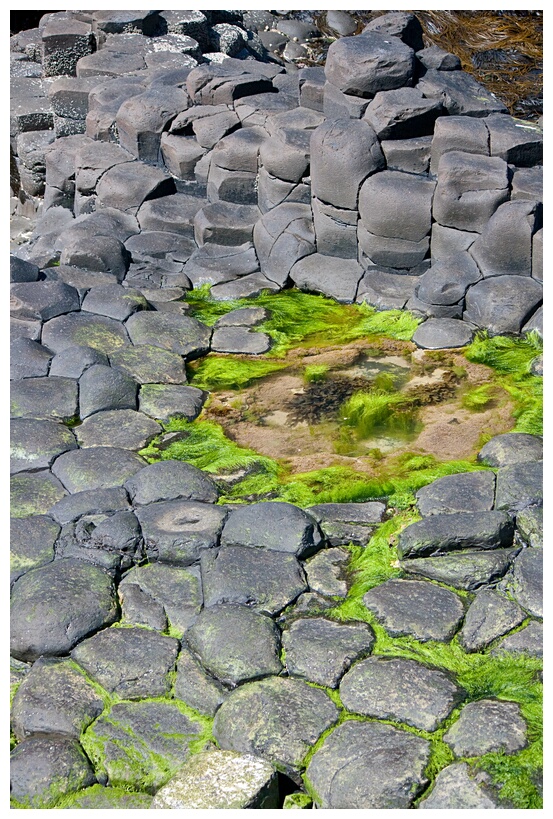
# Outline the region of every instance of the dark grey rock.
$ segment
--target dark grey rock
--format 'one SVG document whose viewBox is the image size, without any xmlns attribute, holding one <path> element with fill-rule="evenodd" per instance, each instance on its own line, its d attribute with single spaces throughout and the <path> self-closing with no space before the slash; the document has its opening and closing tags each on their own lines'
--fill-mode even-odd
<svg viewBox="0 0 553 819">
<path fill-rule="evenodd" d="M 418 277 L 389 272 L 379 267 L 368 267 L 359 283 L 356 301 L 360 303 L 366 302 L 381 310 L 398 309 L 403 309 L 409 299 L 413 296 L 414 290 L 418 281 Z M 376 258 L 384 258 L 386 262 L 389 258 L 393 261 L 402 261 L 394 253 L 393 257 L 387 249 L 385 258 L 376 253 Z M 392 244 L 401 242 L 403 240 L 392 240 Z M 360 230 L 360 243 L 362 239 Z M 391 240 L 385 240 L 387 244 Z"/>
<path fill-rule="evenodd" d="M 223 201 L 244 205 L 257 205 L 256 173 L 244 171 L 223 169 L 218 166 L 212 160 L 209 171 L 207 186 L 207 195 L 210 202 Z"/>
<path fill-rule="evenodd" d="M 85 636 L 113 622 L 116 618 L 117 610 L 112 580 L 103 570 L 75 559 L 61 559 L 25 573 L 14 585 L 12 593 L 12 619 L 11 652 L 15 658 L 32 661 L 43 655 L 57 655 L 69 652 L 74 645 Z"/>
<path fill-rule="evenodd" d="M 465 473 L 445 476 L 420 489 L 416 494 L 417 502 L 420 513 L 424 516 L 447 513 L 491 511 L 494 505 L 495 493 L 495 475 L 491 470 Z"/>
<path fill-rule="evenodd" d="M 77 16 L 69 12 L 52 14 L 47 17 L 41 33 L 42 39 L 42 58 L 43 72 L 45 76 L 74 75 L 79 58 L 93 52 L 94 48 L 94 40 L 90 22 L 79 20 Z"/>
<path fill-rule="evenodd" d="M 125 599 L 131 589 L 139 588 L 144 596 L 144 602 L 155 603 L 160 606 L 174 633 L 183 634 L 195 621 L 202 605 L 202 593 L 200 576 L 198 568 L 187 569 L 156 563 L 133 568 L 121 581 L 119 588 L 123 601 L 123 611 L 125 611 Z M 140 619 L 133 618 L 131 622 L 140 624 Z"/>
<path fill-rule="evenodd" d="M 388 38 L 382 33 L 370 31 L 356 37 L 339 39 L 330 45 L 325 66 L 325 74 L 327 79 L 345 93 L 368 98 L 378 92 L 413 85 L 414 52 L 396 37 Z"/>
<path fill-rule="evenodd" d="M 535 331 L 543 339 L 543 306 L 537 309 L 530 319 L 523 326 L 521 332 L 523 334 Z M 540 375 L 540 372 L 531 372 L 535 375 Z M 542 371 L 541 375 L 543 375 Z"/>
<path fill-rule="evenodd" d="M 236 246 L 218 245 L 210 242 L 197 249 L 185 264 L 184 271 L 196 288 L 206 283 L 215 284 L 233 280 L 238 277 L 250 274 L 259 270 L 259 265 L 253 245 L 249 242 Z"/>
<path fill-rule="evenodd" d="M 283 634 L 282 641 L 286 654 L 286 667 L 290 675 L 300 677 L 324 686 L 336 688 L 341 678 L 353 662 L 368 655 L 371 651 L 375 640 L 374 632 L 368 624 L 360 622 L 341 623 L 323 618 L 297 618 Z"/>
<path fill-rule="evenodd" d="M 416 316 L 422 319 L 437 318 L 445 318 L 462 319 L 463 302 L 447 306 L 430 304 L 421 300 L 414 294 L 405 305 L 405 309 L 408 310 Z"/>
<path fill-rule="evenodd" d="M 532 238 L 537 226 L 537 213 L 538 206 L 536 202 L 525 200 L 517 200 L 503 203 L 492 216 L 472 246 L 470 252 L 485 277 L 504 275 L 528 276 L 532 275 Z"/>
<path fill-rule="evenodd" d="M 15 380 L 26 378 L 42 377 L 47 375 L 52 357 L 52 353 L 46 348 L 39 343 L 28 338 L 17 338 L 10 342 L 10 379 Z"/>
<path fill-rule="evenodd" d="M 525 618 L 525 614 L 517 604 L 494 591 L 483 589 L 477 593 L 466 614 L 464 623 L 459 635 L 460 644 L 468 651 L 480 651 L 496 639 L 521 624 Z"/>
<path fill-rule="evenodd" d="M 318 253 L 314 253 L 295 263 L 290 272 L 290 277 L 299 289 L 321 293 L 330 297 L 342 303 L 353 303 L 356 296 L 358 284 L 362 277 L 363 273 L 362 267 L 353 259 L 343 259 Z"/>
<path fill-rule="evenodd" d="M 477 459 L 487 465 L 493 467 L 502 467 L 520 463 L 525 463 L 543 460 L 543 442 L 541 437 L 524 433 L 506 433 L 494 437 L 484 445 L 478 454 Z"/>
<path fill-rule="evenodd" d="M 244 307 L 233 310 L 217 319 L 214 326 L 218 328 L 223 327 L 245 326 L 250 327 L 257 325 L 265 321 L 268 317 L 268 312 L 262 307 Z"/>
<path fill-rule="evenodd" d="M 76 289 L 82 300 L 91 287 L 118 283 L 120 279 L 116 275 L 111 273 L 84 269 L 69 265 L 60 265 L 51 267 L 45 267 L 43 273 L 46 279 L 54 281 L 64 281 L 68 284 Z M 84 318 L 93 318 L 90 316 L 83 316 L 79 313 L 68 314 L 67 318 L 74 320 L 77 316 L 79 322 Z"/>
<path fill-rule="evenodd" d="M 500 640 L 496 646 L 490 653 L 494 656 L 499 655 L 503 652 L 509 652 L 517 654 L 524 654 L 535 657 L 543 657 L 543 624 L 532 620 L 526 627 L 515 633 L 507 636 Z"/>
<path fill-rule="evenodd" d="M 174 134 L 162 133 L 161 137 L 160 148 L 164 163 L 166 167 L 173 176 L 180 180 L 189 180 L 191 181 L 195 179 L 195 168 L 200 159 L 206 154 L 206 149 L 199 145 L 195 137 Z"/>
<path fill-rule="evenodd" d="M 323 255 L 357 259 L 358 254 L 357 239 L 357 233 L 358 211 L 341 209 L 322 202 L 314 197 L 312 201 L 314 226 L 317 240 L 317 249 Z"/>
<path fill-rule="evenodd" d="M 473 338 L 474 332 L 470 325 L 463 321 L 453 318 L 429 318 L 417 328 L 412 338 L 413 342 L 423 349 L 440 349 L 456 347 L 463 347 L 469 344 Z"/>
<path fill-rule="evenodd" d="M 125 325 L 134 346 L 149 345 L 163 348 L 191 359 L 196 358 L 208 352 L 211 334 L 211 330 L 199 321 L 190 317 L 156 312 L 141 311 L 135 314 L 128 319 Z"/>
<path fill-rule="evenodd" d="M 94 446 L 114 446 L 135 451 L 142 449 L 157 435 L 162 431 L 161 426 L 151 419 L 131 409 L 114 409 L 95 413 L 87 418 L 76 430 L 77 438 L 80 446 L 84 448 Z"/>
<path fill-rule="evenodd" d="M 104 365 L 108 365 L 108 359 L 105 354 L 91 347 L 76 345 L 67 347 L 53 357 L 51 362 L 49 375 L 67 377 L 79 379 L 86 369 L 96 364 Z"/>
<path fill-rule="evenodd" d="M 206 206 L 197 212 L 195 219 L 195 240 L 200 247 L 209 242 L 221 245 L 240 245 L 246 242 L 251 242 L 253 234 L 253 228 L 261 214 L 256 205 L 245 205 L 219 201 Z"/>
<path fill-rule="evenodd" d="M 540 166 L 529 168 L 514 168 L 511 183 L 511 200 L 527 199 L 539 202 L 543 202 L 543 168 Z"/>
<path fill-rule="evenodd" d="M 72 658 L 84 668 L 87 673 L 107 691 L 124 699 L 133 699 L 164 696 L 169 692 L 170 686 L 169 671 L 173 668 L 178 652 L 178 640 L 143 628 L 112 628 L 104 630 L 79 644 L 71 653 Z"/>
<path fill-rule="evenodd" d="M 63 422 L 71 421 L 78 415 L 77 383 L 74 379 L 58 377 L 41 377 L 39 378 L 28 378 L 14 382 L 11 388 L 11 414 L 12 418 L 58 419 Z"/>
<path fill-rule="evenodd" d="M 250 680 L 280 672 L 282 667 L 279 659 L 280 637 L 278 629 L 269 617 L 258 613 L 244 606 L 221 604 L 203 610 L 192 627 L 186 632 L 186 639 L 191 649 L 200 659 L 207 670 L 222 682 L 232 686 Z"/>
<path fill-rule="evenodd" d="M 387 719 L 405 723 L 419 729 L 432 732 L 447 718 L 453 709 L 464 697 L 464 693 L 445 672 L 430 668 L 412 660 L 396 658 L 371 657 L 355 664 L 340 683 L 340 697 L 347 710 L 366 716 Z"/>
<path fill-rule="evenodd" d="M 129 409 L 134 411 L 137 406 L 137 384 L 131 377 L 119 370 L 100 364 L 94 364 L 85 371 L 79 380 L 80 418 L 84 419 L 100 411 Z"/>
<path fill-rule="evenodd" d="M 61 796 L 91 785 L 95 782 L 94 772 L 80 744 L 74 739 L 53 735 L 48 736 L 32 736 L 18 744 L 12 753 L 10 761 L 11 775 L 10 785 L 12 798 L 16 805 L 27 808 L 53 808 Z"/>
<path fill-rule="evenodd" d="M 467 289 L 482 278 L 479 268 L 469 253 L 461 252 L 444 260 L 433 263 L 429 270 L 421 276 L 417 292 L 418 298 L 427 303 L 443 305 L 453 305 L 464 299 Z"/>
<path fill-rule="evenodd" d="M 428 136 L 423 136 L 410 139 L 402 139 L 382 140 L 381 147 L 386 160 L 386 165 L 389 170 L 418 174 L 422 174 L 427 173 L 429 167 L 430 155 L 430 150 L 432 139 Z"/>
<path fill-rule="evenodd" d="M 59 480 L 48 471 L 19 473 L 10 479 L 10 513 L 13 518 L 20 518 L 35 515 L 41 515 L 47 513 L 52 506 L 68 493 Z"/>
<path fill-rule="evenodd" d="M 25 338 L 30 340 L 37 341 L 41 338 L 41 322 L 37 321 L 25 320 L 10 317 L 10 342 L 21 338 Z"/>
<path fill-rule="evenodd" d="M 156 346 L 142 344 L 136 347 L 126 347 L 116 351 L 110 355 L 110 363 L 113 368 L 122 371 L 140 384 L 152 383 L 177 384 L 186 384 L 186 374 L 182 357 L 177 354 Z"/>
<path fill-rule="evenodd" d="M 49 517 L 45 515 L 37 515 L 24 518 L 11 518 L 10 523 L 10 582 L 14 581 L 31 569 L 37 568 L 51 562 L 54 558 L 54 547 L 61 528 Z"/>
<path fill-rule="evenodd" d="M 146 199 L 175 193 L 175 186 L 174 181 L 165 170 L 137 160 L 121 164 L 107 170 L 98 183 L 97 188 L 98 204 L 102 207 L 112 207 L 135 215 Z"/>
<path fill-rule="evenodd" d="M 519 120 L 504 114 L 493 114 L 484 121 L 490 133 L 490 156 L 499 156 L 507 162 L 522 167 L 529 167 L 543 164 L 543 132 L 537 124 Z"/>
<path fill-rule="evenodd" d="M 174 500 L 148 504 L 138 509 L 136 513 L 141 525 L 146 549 L 150 561 L 158 561 L 184 566 L 197 562 L 203 549 L 209 549 L 217 546 L 226 513 L 223 508 L 209 504 L 180 500 Z"/>
<path fill-rule="evenodd" d="M 308 172 L 310 157 L 310 131 L 289 127 L 282 127 L 261 143 L 259 150 L 260 163 L 268 174 L 279 179 L 293 183 L 298 183 Z"/>
<path fill-rule="evenodd" d="M 543 377 L 543 355 L 539 355 L 532 361 L 530 370 L 532 374 L 539 377 Z"/>
<path fill-rule="evenodd" d="M 401 88 L 396 90 L 384 91 L 379 91 L 369 103 L 363 118 L 372 126 L 380 140 L 414 138 L 423 136 L 432 135 L 435 121 L 442 111 L 441 101 L 425 99 L 419 89 L 409 88 Z"/>
<path fill-rule="evenodd" d="M 440 100 L 449 116 L 462 115 L 470 117 L 486 117 L 490 114 L 507 112 L 505 106 L 496 96 L 481 85 L 469 74 L 463 71 L 445 71 L 429 69 L 418 82 L 416 87 L 428 98 Z"/>
<path fill-rule="evenodd" d="M 67 236 L 63 243 L 63 248 L 60 258 L 60 264 L 65 265 L 79 267 L 85 270 L 102 272 L 113 274 L 119 281 L 123 278 L 129 267 L 130 257 L 122 242 L 113 236 L 101 235 L 86 235 L 79 234 Z"/>
<path fill-rule="evenodd" d="M 194 420 L 199 415 L 207 397 L 207 393 L 194 387 L 169 384 L 143 384 L 140 389 L 139 398 L 139 408 L 141 412 L 153 418 L 167 421 L 172 418 L 184 418 L 190 421 Z"/>
<path fill-rule="evenodd" d="M 313 253 L 315 249 L 315 237 L 311 207 L 300 203 L 284 203 L 274 208 L 264 215 L 256 222 L 253 232 L 253 238 L 262 274 L 281 285 L 285 283 L 292 267 L 298 260 Z"/>
<path fill-rule="evenodd" d="M 182 648 L 177 663 L 174 690 L 174 696 L 182 700 L 189 706 L 202 714 L 213 716 L 219 707 L 224 701 L 228 693 L 219 681 L 207 674 L 191 652 L 187 648 Z"/>
<path fill-rule="evenodd" d="M 154 792 L 186 763 L 190 755 L 190 743 L 197 739 L 202 729 L 200 723 L 183 713 L 177 703 L 169 701 L 146 701 L 139 702 L 121 702 L 115 704 L 88 729 L 84 736 L 85 745 L 94 747 L 94 757 L 100 775 L 109 780 L 111 786 L 143 791 Z"/>
<path fill-rule="evenodd" d="M 193 239 L 194 235 L 194 216 L 200 208 L 209 203 L 204 199 L 182 193 L 176 193 L 144 202 L 137 214 L 137 218 L 141 228 L 142 232 L 155 231 L 167 232 L 184 236 Z"/>
<path fill-rule="evenodd" d="M 160 148 L 160 138 L 162 131 L 166 130 L 177 114 L 188 107 L 188 97 L 186 91 L 173 87 L 156 86 L 150 88 L 142 93 L 131 97 L 121 104 L 116 116 L 116 126 L 121 146 L 130 152 L 134 157 L 145 162 L 155 163 L 159 160 Z"/>
<path fill-rule="evenodd" d="M 471 775 L 471 770 L 466 763 L 454 763 L 441 770 L 436 778 L 430 795 L 421 800 L 418 806 L 421 809 L 495 809 L 499 807 L 496 800 L 491 798 L 482 786 L 492 781 L 486 774 L 480 773 L 476 776 Z"/>
<path fill-rule="evenodd" d="M 168 623 L 164 608 L 159 602 L 155 600 L 138 585 L 129 581 L 126 585 L 120 584 L 119 591 L 119 596 L 121 607 L 122 622 L 140 626 L 144 626 L 159 631 L 166 631 Z"/>
<path fill-rule="evenodd" d="M 297 780 L 297 772 L 310 748 L 318 739 L 338 718 L 338 710 L 325 692 L 310 686 L 303 681 L 269 676 L 268 679 L 247 683 L 232 692 L 216 713 L 213 728 L 213 734 L 221 748 L 233 750 L 248 754 L 261 755 Z"/>
<path fill-rule="evenodd" d="M 345 11 L 326 11 L 326 25 L 341 36 L 348 36 L 355 33 L 357 25 L 353 17 Z"/>
<path fill-rule="evenodd" d="M 448 641 L 457 630 L 464 615 L 464 608 L 461 599 L 452 592 L 428 582 L 407 580 L 388 580 L 367 592 L 363 598 L 364 605 L 372 611 L 391 636 L 410 635 L 423 642 L 429 640 Z"/>
<path fill-rule="evenodd" d="M 317 806 L 324 809 L 360 809 L 369 807 L 373 809 L 406 809 L 412 806 L 413 799 L 427 782 L 424 772 L 430 753 L 430 745 L 428 741 L 402 730 L 374 722 L 347 721 L 332 732 L 312 757 L 307 768 L 306 777 L 317 797 L 316 802 Z"/>
<path fill-rule="evenodd" d="M 76 524 L 75 531 L 79 533 L 82 540 L 88 541 L 85 545 L 96 548 L 108 553 L 114 553 L 122 557 L 121 567 L 124 571 L 136 560 L 143 559 L 140 528 L 136 516 L 129 510 L 120 510 L 98 522 L 94 521 L 89 523 L 90 518 L 86 516 L 84 520 Z"/>
<path fill-rule="evenodd" d="M 322 91 L 322 106 L 318 106 L 317 110 L 322 110 L 327 119 L 348 118 L 356 120 L 362 120 L 369 102 L 368 99 L 351 94 L 344 93 L 336 86 L 330 82 L 325 82 Z M 317 90 L 317 86 L 314 87 L 315 94 Z M 303 90 L 304 86 L 302 86 L 302 98 L 303 96 Z"/>
<path fill-rule="evenodd" d="M 221 546 L 245 546 L 257 549 L 269 549 L 292 554 L 299 558 L 308 557 L 319 549 L 322 544 L 322 539 L 316 520 L 299 508 L 291 504 L 282 502 L 263 502 L 242 506 L 232 510 L 225 524 L 221 538 Z"/>
<path fill-rule="evenodd" d="M 262 273 L 255 273 L 241 277 L 235 281 L 214 285 L 210 291 L 210 296 L 216 300 L 231 300 L 243 298 L 254 298 L 264 292 L 278 292 L 281 287 L 261 274 Z"/>
<path fill-rule="evenodd" d="M 543 507 L 539 506 L 529 506 L 522 510 L 516 517 L 516 524 L 517 534 L 527 545 L 538 548 L 543 547 Z"/>
<path fill-rule="evenodd" d="M 398 551 L 400 558 L 426 556 L 436 556 L 441 553 L 470 548 L 477 549 L 491 549 L 511 546 L 513 542 L 514 529 L 512 520 L 506 512 L 490 511 L 484 512 L 456 512 L 449 514 L 433 514 L 409 525 L 400 533 L 398 541 Z"/>
<path fill-rule="evenodd" d="M 104 489 L 120 486 L 144 465 L 144 460 L 134 453 L 119 448 L 102 446 L 89 448 L 65 453 L 57 458 L 52 469 L 54 474 L 71 494 L 87 490 Z"/>
<path fill-rule="evenodd" d="M 460 589 L 471 591 L 495 582 L 506 574 L 519 548 L 511 549 L 496 549 L 485 552 L 471 551 L 451 552 L 447 556 L 402 560 L 401 567 L 409 574 L 435 580 Z"/>
<path fill-rule="evenodd" d="M 12 708 L 12 729 L 19 741 L 32 734 L 61 734 L 78 739 L 81 733 L 103 710 L 104 702 L 92 685 L 66 660 L 56 660 L 42 659 L 35 663 L 20 685 L 14 698 Z"/>
<path fill-rule="evenodd" d="M 518 603 L 532 615 L 539 618 L 543 618 L 543 553 L 541 549 L 524 549 L 516 558 L 514 562 L 513 577 L 511 587 L 514 596 Z"/>
<path fill-rule="evenodd" d="M 144 505 L 159 501 L 179 499 L 194 500 L 209 503 L 215 503 L 218 496 L 218 490 L 209 475 L 190 464 L 181 461 L 167 460 L 148 465 L 134 475 L 126 482 L 125 487 L 135 505 Z"/>
<path fill-rule="evenodd" d="M 259 355 L 265 353 L 270 349 L 271 343 L 271 339 L 267 334 L 260 332 L 253 332 L 247 328 L 243 327 L 219 327 L 214 330 L 211 343 L 211 348 L 214 352 L 218 352 L 253 355 Z"/>
<path fill-rule="evenodd" d="M 33 471 L 48 468 L 59 454 L 77 448 L 77 443 L 71 430 L 61 424 L 54 421 L 18 418 L 12 420 L 10 424 L 10 474 L 25 471 Z"/>
<path fill-rule="evenodd" d="M 271 549 L 257 551 L 244 546 L 225 546 L 217 552 L 212 551 L 201 554 L 201 568 L 205 607 L 226 603 L 246 605 L 265 614 L 273 615 L 282 610 L 307 589 L 304 573 L 299 562 L 294 555 L 280 553 Z"/>
<path fill-rule="evenodd" d="M 350 558 L 350 553 L 344 549 L 335 548 L 325 549 L 306 561 L 305 568 L 309 588 L 318 594 L 332 596 L 347 597 L 348 583 L 343 577 L 348 562 Z"/>
<path fill-rule="evenodd" d="M 365 121 L 340 118 L 328 120 L 314 130 L 312 134 L 310 144 L 311 164 L 310 168 L 312 189 L 315 196 L 321 200 L 337 207 L 352 209 L 357 207 L 360 186 L 367 177 L 384 167 L 384 158 L 376 135 L 372 127 Z M 337 41 L 331 45 L 327 59 L 327 71 L 332 50 L 347 44 L 346 38 Z M 357 37 L 348 42 L 354 43 L 361 40 Z"/>
<path fill-rule="evenodd" d="M 335 503 L 319 504 L 308 508 L 307 511 L 316 518 L 328 542 L 334 546 L 351 543 L 365 547 L 377 524 L 381 522 L 385 511 L 385 504 L 378 502 L 368 502 L 366 503 Z"/>
<path fill-rule="evenodd" d="M 489 219 L 500 205 L 508 199 L 509 189 L 507 174 L 507 164 L 498 157 L 488 157 L 456 150 L 450 150 L 441 156 L 438 168 L 438 180 L 433 201 L 433 218 L 442 225 L 467 231 L 481 232 Z M 440 77 L 444 76 L 444 72 L 440 72 Z"/>
<path fill-rule="evenodd" d="M 371 265 L 383 266 L 385 268 L 394 268 L 405 269 L 418 267 L 428 255 L 429 245 L 429 236 L 425 237 L 418 242 L 402 239 L 385 237 L 374 234 L 367 230 L 362 220 L 358 222 L 358 239 L 360 251 L 366 256 L 365 261 L 362 254 L 361 260 Z"/>
<path fill-rule="evenodd" d="M 14 283 L 25 282 L 37 282 L 39 275 L 39 268 L 38 266 L 16 256 L 10 254 L 10 281 Z"/>
<path fill-rule="evenodd" d="M 10 311 L 13 316 L 25 319 L 35 319 L 46 321 L 64 313 L 79 310 L 80 302 L 77 291 L 73 288 L 61 282 L 44 281 L 20 283 L 11 286 L 10 293 Z"/>
<path fill-rule="evenodd" d="M 526 725 L 520 715 L 520 707 L 519 703 L 487 699 L 471 702 L 464 706 L 460 716 L 444 736 L 444 741 L 449 744 L 456 756 L 470 757 L 483 755 L 490 752 L 500 752 L 511 754 L 525 747 L 527 743 L 526 736 Z"/>
<path fill-rule="evenodd" d="M 446 227 L 434 222 L 432 226 L 431 239 L 431 245 L 432 263 L 442 262 L 461 253 L 469 249 L 476 239 L 479 234 L 474 232 L 464 231 Z"/>
<path fill-rule="evenodd" d="M 82 307 L 84 311 L 110 317 L 123 322 L 136 311 L 147 307 L 146 299 L 138 290 L 131 288 L 125 288 L 119 285 L 106 285 L 108 286 L 93 287 L 89 290 L 83 301 Z"/>
<path fill-rule="evenodd" d="M 423 30 L 419 20 L 413 12 L 403 12 L 388 12 L 378 16 L 372 20 L 364 27 L 363 32 L 375 31 L 387 36 L 392 36 L 397 37 L 414 50 L 418 51 L 423 48 Z"/>
<path fill-rule="evenodd" d="M 432 69 L 444 71 L 455 70 L 461 69 L 461 61 L 458 56 L 442 49 L 438 46 L 434 45 L 423 49 L 417 52 L 417 58 L 426 69 Z"/>
<path fill-rule="evenodd" d="M 497 473 L 495 508 L 501 510 L 520 510 L 529 505 L 543 503 L 543 461 L 533 461 L 528 463 L 520 462 L 500 467 Z"/>
<path fill-rule="evenodd" d="M 84 515 L 91 514 L 107 514 L 128 509 L 129 503 L 126 491 L 122 488 L 114 488 L 100 490 L 96 489 L 81 492 L 66 496 L 52 506 L 50 513 L 55 520 L 62 525 L 76 520 Z"/>
<path fill-rule="evenodd" d="M 68 347 L 76 345 L 92 347 L 102 353 L 108 355 L 127 344 L 129 340 L 125 328 L 120 322 L 106 317 L 76 313 L 54 318 L 44 324 L 42 332 L 42 343 L 55 353 L 60 353 Z"/>
</svg>

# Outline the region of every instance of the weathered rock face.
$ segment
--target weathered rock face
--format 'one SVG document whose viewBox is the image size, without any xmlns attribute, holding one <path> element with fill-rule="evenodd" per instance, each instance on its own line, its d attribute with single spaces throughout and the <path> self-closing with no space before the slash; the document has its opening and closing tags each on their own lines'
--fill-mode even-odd
<svg viewBox="0 0 553 819">
<path fill-rule="evenodd" d="M 269 304 L 230 310 L 217 303 L 295 287 L 346 303 L 413 311 L 424 318 L 412 340 L 422 350 L 463 348 L 480 328 L 492 334 L 542 332 L 542 129 L 508 116 L 502 104 L 462 71 L 455 55 L 423 46 L 422 29 L 414 13 L 390 12 L 374 19 L 358 36 L 351 14 L 328 11 L 325 24 L 338 35 L 323 65 L 291 69 L 322 31 L 281 11 L 101 11 L 47 12 L 36 28 L 11 38 L 11 170 L 14 252 L 11 256 L 11 575 L 12 789 L 13 807 L 43 809 L 268 809 L 272 808 L 375 809 L 505 807 L 493 783 L 471 763 L 454 762 L 427 781 L 431 744 L 419 734 L 440 730 L 457 760 L 492 753 L 517 754 L 535 739 L 520 706 L 538 690 L 529 674 L 543 652 L 542 440 L 522 432 L 496 436 L 481 449 L 480 471 L 449 475 L 419 489 L 416 499 L 421 518 L 382 543 L 391 511 L 382 498 L 352 503 L 320 503 L 306 509 L 257 493 L 242 504 L 217 502 L 235 479 L 164 458 L 166 446 L 186 440 L 209 396 L 194 385 L 194 358 L 265 355 L 273 340 L 256 325 L 279 317 Z M 524 655 L 525 683 L 472 700 L 450 659 L 450 641 L 469 677 L 485 661 L 488 685 L 494 686 L 493 664 Z M 215 326 L 194 319 L 196 295 L 187 291 L 210 285 Z"/>
</svg>

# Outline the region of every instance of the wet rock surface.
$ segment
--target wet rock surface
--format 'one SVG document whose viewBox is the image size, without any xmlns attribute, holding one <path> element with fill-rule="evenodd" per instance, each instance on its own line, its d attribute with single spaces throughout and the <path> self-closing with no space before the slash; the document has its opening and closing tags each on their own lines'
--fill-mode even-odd
<svg viewBox="0 0 553 819">
<path fill-rule="evenodd" d="M 541 129 L 507 116 L 503 104 L 462 71 L 454 55 L 425 45 L 416 15 L 397 11 L 377 17 L 362 31 L 350 13 L 330 11 L 317 20 L 287 19 L 287 12 L 230 11 L 47 12 L 35 29 L 12 36 L 12 231 L 11 280 L 12 518 L 12 795 L 14 808 L 90 809 L 315 807 L 321 809 L 493 808 L 503 806 L 494 777 L 457 760 L 429 775 L 431 740 L 413 732 L 441 732 L 456 759 L 502 753 L 514 758 L 533 738 L 520 703 L 467 686 L 479 662 L 493 684 L 495 663 L 513 662 L 529 682 L 542 652 L 542 440 L 521 432 L 496 435 L 478 453 L 482 470 L 443 477 L 419 489 L 414 506 L 373 564 L 378 532 L 399 511 L 380 495 L 352 503 L 319 503 L 304 509 L 273 497 L 225 506 L 217 502 L 225 487 L 219 476 L 172 458 L 151 463 L 138 453 L 173 422 L 192 423 L 210 398 L 190 383 L 195 360 L 206 355 L 264 357 L 274 341 L 256 325 L 273 317 L 269 306 L 234 309 L 209 326 L 193 316 L 194 290 L 208 283 L 214 303 L 295 287 L 379 309 L 411 309 L 423 319 L 412 340 L 430 355 L 466 346 L 480 329 L 492 335 L 542 330 Z M 333 35 L 325 65 L 301 65 L 328 29 Z M 190 433 L 165 431 L 163 446 Z"/>
</svg>

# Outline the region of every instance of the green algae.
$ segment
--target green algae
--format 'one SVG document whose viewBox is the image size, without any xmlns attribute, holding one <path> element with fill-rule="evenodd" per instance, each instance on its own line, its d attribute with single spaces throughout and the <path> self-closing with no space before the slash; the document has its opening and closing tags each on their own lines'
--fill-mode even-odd
<svg viewBox="0 0 553 819">
<path fill-rule="evenodd" d="M 462 396 L 461 405 L 465 408 L 474 411 L 482 411 L 488 408 L 495 400 L 497 392 L 497 388 L 491 384 L 484 384 L 468 391 Z"/>
<path fill-rule="evenodd" d="M 304 367 L 303 373 L 303 377 L 306 383 L 313 383 L 325 380 L 330 368 L 326 365 L 308 365 Z"/>
<path fill-rule="evenodd" d="M 234 356 L 221 356 L 209 355 L 202 359 L 189 365 L 189 370 L 191 377 L 189 382 L 191 386 L 212 391 L 225 390 L 240 390 L 257 380 L 284 368 L 286 365 L 276 362 L 262 359 L 242 358 Z"/>
<path fill-rule="evenodd" d="M 345 426 L 353 428 L 358 439 L 365 439 L 377 434 L 390 433 L 404 436 L 415 433 L 416 427 L 416 412 L 409 397 L 401 393 L 385 391 L 377 389 L 368 392 L 356 392 L 345 402 L 340 412 L 342 422 Z"/>
</svg>

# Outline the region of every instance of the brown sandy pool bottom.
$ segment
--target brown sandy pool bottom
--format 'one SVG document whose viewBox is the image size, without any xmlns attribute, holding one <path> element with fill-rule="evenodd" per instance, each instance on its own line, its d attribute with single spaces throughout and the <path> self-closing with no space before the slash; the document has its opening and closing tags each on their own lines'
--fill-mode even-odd
<svg viewBox="0 0 553 819">
<path fill-rule="evenodd" d="M 487 366 L 469 362 L 459 351 L 422 351 L 409 342 L 386 339 L 377 345 L 362 341 L 339 347 L 291 350 L 283 361 L 284 368 L 240 390 L 214 390 L 201 417 L 219 423 L 229 438 L 240 446 L 282 462 L 291 475 L 332 466 L 347 466 L 356 471 L 369 474 L 381 470 L 387 460 L 407 452 L 433 456 L 439 460 L 465 460 L 474 458 L 485 438 L 512 430 L 515 423 L 512 403 L 506 391 L 494 384 L 495 373 Z M 384 393 L 392 403 L 400 395 L 400 409 L 389 419 L 373 425 L 368 434 L 356 427 L 347 413 L 349 396 L 360 393 L 367 394 Z M 490 385 L 488 400 L 476 410 L 467 406 L 467 396 L 484 385 Z M 306 381 L 306 374 L 318 370 L 319 380 Z M 229 356 L 229 364 L 238 358 Z"/>
</svg>

